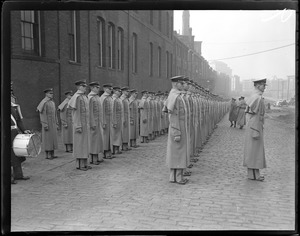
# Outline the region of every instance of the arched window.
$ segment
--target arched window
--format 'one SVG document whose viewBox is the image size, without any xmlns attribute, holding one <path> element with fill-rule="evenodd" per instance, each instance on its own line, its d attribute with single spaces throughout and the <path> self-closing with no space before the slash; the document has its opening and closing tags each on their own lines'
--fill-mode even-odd
<svg viewBox="0 0 300 236">
<path fill-rule="evenodd" d="M 153 45 L 150 41 L 149 48 L 149 76 L 153 76 Z"/>
<path fill-rule="evenodd" d="M 137 73 L 137 34 L 133 33 L 132 40 L 132 71 L 133 73 Z"/>
<path fill-rule="evenodd" d="M 123 70 L 124 68 L 124 33 L 123 29 L 119 27 L 117 33 L 117 69 L 119 70 Z"/>
<path fill-rule="evenodd" d="M 161 62 L 162 64 L 161 59 L 161 47 L 158 47 L 158 77 L 161 77 Z"/>
<path fill-rule="evenodd" d="M 98 52 L 99 66 L 104 67 L 105 67 L 105 20 L 99 17 L 97 19 L 97 34 Z"/>
<path fill-rule="evenodd" d="M 115 28 L 114 24 L 110 22 L 108 25 L 108 65 L 111 69 L 115 68 L 115 35 Z"/>
</svg>

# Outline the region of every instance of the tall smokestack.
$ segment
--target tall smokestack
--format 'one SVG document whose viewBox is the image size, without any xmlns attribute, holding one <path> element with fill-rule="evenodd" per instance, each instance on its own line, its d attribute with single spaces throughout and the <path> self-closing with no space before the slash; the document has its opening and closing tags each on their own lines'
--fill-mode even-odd
<svg viewBox="0 0 300 236">
<path fill-rule="evenodd" d="M 190 35 L 190 28 L 189 24 L 190 18 L 189 10 L 185 10 L 183 11 L 182 20 L 182 35 L 186 35 L 186 36 Z"/>
</svg>

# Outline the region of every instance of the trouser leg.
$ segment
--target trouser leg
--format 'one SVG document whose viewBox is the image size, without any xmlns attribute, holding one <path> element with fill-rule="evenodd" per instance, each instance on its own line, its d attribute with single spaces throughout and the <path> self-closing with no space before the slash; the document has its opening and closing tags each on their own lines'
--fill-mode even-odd
<svg viewBox="0 0 300 236">
<path fill-rule="evenodd" d="M 260 175 L 259 169 L 254 169 L 248 168 L 248 178 L 251 179 L 257 179 L 261 176 Z"/>
<path fill-rule="evenodd" d="M 169 180 L 171 182 L 179 182 L 183 181 L 183 169 L 170 169 L 170 173 Z"/>
</svg>

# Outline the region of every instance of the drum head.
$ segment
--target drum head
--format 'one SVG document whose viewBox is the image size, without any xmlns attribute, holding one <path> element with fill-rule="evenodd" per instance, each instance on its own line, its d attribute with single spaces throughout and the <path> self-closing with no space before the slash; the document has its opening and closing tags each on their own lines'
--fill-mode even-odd
<svg viewBox="0 0 300 236">
<path fill-rule="evenodd" d="M 36 157 L 40 154 L 41 150 L 41 141 L 40 137 L 36 134 L 33 134 L 29 141 L 27 148 L 27 150 L 29 157 Z"/>
</svg>

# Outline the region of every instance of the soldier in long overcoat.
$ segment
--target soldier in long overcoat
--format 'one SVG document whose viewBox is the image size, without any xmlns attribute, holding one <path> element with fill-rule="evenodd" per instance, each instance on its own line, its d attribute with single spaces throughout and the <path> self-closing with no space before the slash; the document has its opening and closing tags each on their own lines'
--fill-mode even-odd
<svg viewBox="0 0 300 236">
<path fill-rule="evenodd" d="M 120 99 L 122 102 L 123 110 L 122 108 L 123 114 L 122 114 L 123 119 L 122 130 L 122 150 L 126 151 L 130 150 L 129 145 L 129 140 L 130 142 L 129 135 L 130 121 L 129 106 L 129 102 L 128 98 L 129 92 L 128 93 L 129 88 L 126 86 L 121 88 L 122 94 L 120 98 Z"/>
<path fill-rule="evenodd" d="M 103 153 L 103 146 L 102 123 L 102 109 L 99 96 L 100 84 L 97 82 L 91 82 L 89 85 L 91 89 L 91 91 L 88 95 L 89 109 L 89 122 L 90 126 L 89 133 L 89 151 L 91 159 L 90 163 L 93 164 L 98 165 L 100 164 L 99 153 Z"/>
<path fill-rule="evenodd" d="M 176 76 L 171 78 L 172 84 L 172 88 L 167 99 L 166 106 L 168 110 L 169 118 L 169 129 L 167 145 L 167 150 L 166 161 L 167 165 L 170 170 L 169 181 L 173 183 L 183 184 L 187 183 L 188 179 L 183 178 L 183 172 L 187 165 L 187 161 L 189 156 L 188 145 L 189 138 L 187 122 L 187 107 L 185 101 L 181 95 L 181 91 L 183 88 L 183 76 Z"/>
<path fill-rule="evenodd" d="M 129 111 L 130 127 L 129 131 L 130 139 L 130 146 L 136 148 L 138 147 L 136 140 L 138 139 L 139 135 L 139 129 L 138 124 L 139 118 L 138 107 L 138 103 L 136 99 L 138 93 L 137 90 L 133 89 L 128 92 L 130 92 L 129 103 Z"/>
<path fill-rule="evenodd" d="M 45 97 L 39 104 L 37 108 L 38 113 L 39 111 L 40 117 L 40 121 L 42 125 L 42 144 L 43 148 L 45 151 L 46 155 L 46 159 L 52 159 L 58 157 L 54 155 L 54 151 L 58 148 L 57 134 L 58 124 L 57 113 L 55 104 L 53 100 L 53 90 L 52 88 L 44 89 Z"/>
<path fill-rule="evenodd" d="M 122 145 L 122 127 L 124 119 L 123 114 L 123 107 L 121 99 L 120 100 L 121 91 L 120 87 L 116 86 L 114 88 L 113 86 L 112 105 L 112 124 L 113 128 L 111 133 L 112 137 L 112 147 L 111 145 L 112 154 L 121 154 L 120 148 Z"/>
<path fill-rule="evenodd" d="M 77 87 L 77 91 L 71 98 L 68 105 L 72 110 L 73 132 L 73 157 L 76 158 L 76 168 L 80 170 L 84 170 L 85 171 L 92 168 L 87 163 L 89 155 L 89 104 L 88 99 L 85 93 L 87 86 L 86 82 L 81 80 L 74 83 Z"/>
<path fill-rule="evenodd" d="M 230 123 L 231 123 L 230 127 L 234 126 L 235 127 L 236 127 L 237 113 L 237 105 L 235 97 L 234 99 L 233 97 L 230 103 L 229 118 Z"/>
<path fill-rule="evenodd" d="M 153 130 L 154 126 L 153 124 L 154 120 L 154 109 L 153 96 L 153 92 L 149 92 L 148 94 L 149 94 L 147 99 L 149 106 L 148 118 L 146 119 L 149 121 L 148 124 L 148 133 L 149 131 L 148 138 L 149 140 L 153 140 L 155 138 L 154 135 L 154 128 Z"/>
<path fill-rule="evenodd" d="M 144 90 L 140 93 L 142 93 L 142 97 L 139 103 L 138 107 L 140 111 L 140 129 L 141 143 L 148 142 L 149 128 L 149 124 L 148 126 L 149 120 L 149 113 L 150 111 L 148 99 L 148 92 Z"/>
<path fill-rule="evenodd" d="M 251 96 L 247 102 L 246 115 L 247 122 L 245 135 L 244 154 L 243 166 L 247 167 L 248 173 L 248 179 L 262 181 L 264 180 L 264 176 L 260 175 L 260 169 L 266 168 L 266 164 L 264 144 L 264 136 L 263 132 L 265 108 L 264 99 L 262 95 L 265 89 L 266 83 L 266 79 L 254 81 L 255 93 Z"/>
<path fill-rule="evenodd" d="M 112 97 L 111 97 L 113 86 L 112 88 L 112 84 L 104 84 L 103 87 L 104 92 L 101 96 L 100 98 L 100 102 L 102 109 L 102 119 L 103 123 L 102 126 L 103 142 L 104 158 L 107 159 L 111 159 L 113 158 L 112 153 L 112 128 L 113 130 L 112 123 Z"/>
<path fill-rule="evenodd" d="M 238 109 L 237 107 L 237 125 L 240 126 L 240 129 L 243 129 L 243 125 L 244 127 L 246 123 L 245 110 L 247 106 L 246 102 L 245 101 L 243 96 L 241 96 L 237 105 Z"/>
<path fill-rule="evenodd" d="M 66 98 L 65 99 L 58 107 L 58 111 L 60 115 L 60 117 L 62 128 L 61 127 L 62 137 L 63 143 L 65 144 L 66 152 L 72 152 L 73 150 L 73 133 L 72 114 L 72 109 L 68 108 L 68 103 L 70 99 L 73 95 L 73 92 L 71 91 L 66 91 L 65 94 Z"/>
</svg>

